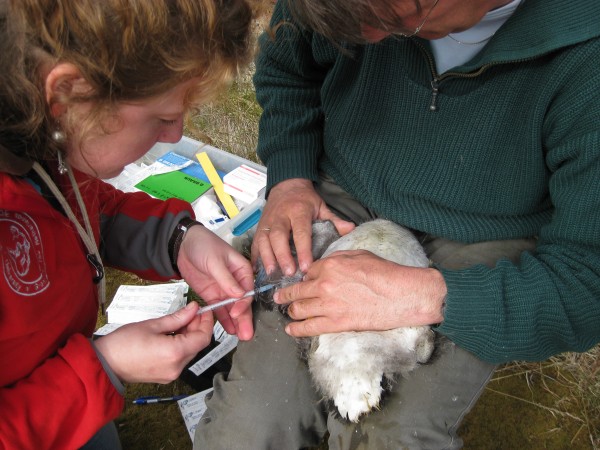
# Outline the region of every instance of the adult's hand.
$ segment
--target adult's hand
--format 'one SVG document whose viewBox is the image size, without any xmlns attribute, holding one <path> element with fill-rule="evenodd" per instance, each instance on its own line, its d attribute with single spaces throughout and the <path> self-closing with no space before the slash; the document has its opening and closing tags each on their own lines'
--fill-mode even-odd
<svg viewBox="0 0 600 450">
<path fill-rule="evenodd" d="M 295 337 L 313 336 L 328 333 L 348 331 L 380 331 L 405 326 L 418 326 L 439 323 L 443 320 L 442 310 L 447 291 L 445 282 L 440 272 L 432 268 L 420 268 L 404 266 L 394 263 L 363 250 L 335 252 L 311 265 L 302 282 L 278 290 L 274 296 L 275 303 L 291 304 L 287 312 L 293 320 L 286 328 L 286 332 Z"/>
<path fill-rule="evenodd" d="M 293 239 L 297 253 L 299 267 L 302 272 L 306 272 L 312 262 L 311 240 L 312 234 L 312 222 L 316 220 L 331 220 L 341 235 L 347 234 L 354 228 L 354 224 L 341 219 L 332 212 L 314 189 L 312 181 L 305 179 L 296 178 L 283 181 L 274 186 L 270 191 L 267 204 L 264 209 L 255 234 L 252 245 L 252 260 L 254 264 L 259 256 L 267 273 L 271 273 L 278 265 L 286 276 L 292 276 L 296 271 L 296 264 L 290 249 L 290 235 Z"/>
<path fill-rule="evenodd" d="M 200 305 L 193 301 L 182 309 L 165 317 L 125 325 L 111 333 L 95 341 L 95 346 L 121 381 L 129 382 L 169 383 L 177 378 L 187 363 L 193 359 L 199 351 L 206 347 L 211 341 L 214 321 L 211 312 L 200 315 L 196 314 Z"/>
<path fill-rule="evenodd" d="M 212 232 L 201 226 L 194 226 L 188 230 L 181 244 L 178 256 L 177 263 L 181 275 L 192 288 L 197 293 L 209 304 L 231 297 L 241 297 L 244 293 L 253 289 L 254 276 L 251 264 L 246 258 Z M 251 297 L 232 305 L 215 310 L 215 315 L 226 331 L 230 334 L 236 334 L 240 340 L 250 340 L 253 335 L 252 314 L 249 306 L 252 301 Z"/>
</svg>

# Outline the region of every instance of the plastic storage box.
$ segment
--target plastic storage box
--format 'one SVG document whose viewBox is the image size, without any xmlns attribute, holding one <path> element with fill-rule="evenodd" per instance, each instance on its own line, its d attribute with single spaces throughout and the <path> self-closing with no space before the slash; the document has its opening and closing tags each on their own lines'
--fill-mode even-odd
<svg viewBox="0 0 600 450">
<path fill-rule="evenodd" d="M 196 154 L 200 152 L 206 152 L 216 169 L 225 172 L 229 172 L 243 164 L 251 167 L 266 174 L 266 168 L 259 164 L 191 138 L 185 136 L 176 144 L 159 143 L 152 147 L 148 153 L 140 159 L 139 163 L 151 164 L 165 154 L 171 151 L 197 162 Z M 247 238 L 252 236 L 265 203 L 264 194 L 255 201 L 241 209 L 239 214 L 214 231 L 218 235 L 232 245 L 237 237 Z"/>
</svg>

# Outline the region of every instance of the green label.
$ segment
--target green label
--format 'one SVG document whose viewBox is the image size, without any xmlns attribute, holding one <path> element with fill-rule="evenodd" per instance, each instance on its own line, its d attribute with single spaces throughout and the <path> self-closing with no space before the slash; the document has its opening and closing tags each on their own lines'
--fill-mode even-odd
<svg viewBox="0 0 600 450">
<path fill-rule="evenodd" d="M 159 199 L 165 200 L 169 198 L 177 198 L 186 201 L 190 203 L 194 201 L 209 189 L 211 188 L 211 184 L 179 171 L 169 172 L 169 173 L 150 176 L 135 185 L 135 187 Z"/>
</svg>

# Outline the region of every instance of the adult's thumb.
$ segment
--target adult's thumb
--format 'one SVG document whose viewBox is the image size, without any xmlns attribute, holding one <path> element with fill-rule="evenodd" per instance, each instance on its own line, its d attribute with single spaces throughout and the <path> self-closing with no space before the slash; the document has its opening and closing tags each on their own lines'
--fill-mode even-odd
<svg viewBox="0 0 600 450">
<path fill-rule="evenodd" d="M 355 224 L 352 222 L 346 221 L 336 216 L 335 216 L 331 219 L 338 232 L 342 237 L 352 231 L 355 227 Z"/>
</svg>

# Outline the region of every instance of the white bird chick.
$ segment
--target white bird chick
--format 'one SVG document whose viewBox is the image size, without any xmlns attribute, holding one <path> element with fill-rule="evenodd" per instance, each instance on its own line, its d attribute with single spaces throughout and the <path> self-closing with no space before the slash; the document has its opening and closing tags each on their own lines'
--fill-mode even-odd
<svg viewBox="0 0 600 450">
<path fill-rule="evenodd" d="M 298 340 L 302 356 L 306 361 L 316 387 L 328 402 L 334 405 L 341 417 L 357 423 L 362 415 L 379 408 L 383 392 L 391 387 L 397 376 L 406 374 L 429 360 L 434 349 L 434 334 L 429 326 L 417 327 L 404 327 L 390 330 L 331 333 Z M 325 257 L 336 251 L 345 250 L 367 250 L 378 256 L 402 265 L 418 267 L 429 267 L 429 261 L 418 241 L 409 230 L 388 220 L 378 219 L 360 225 L 347 235 L 340 237 L 331 222 L 316 222 L 313 226 L 313 258 Z M 260 269 L 257 278 L 257 285 L 267 283 L 280 283 L 284 286 L 301 280 L 302 275 L 299 271 L 292 277 L 284 277 L 279 271 L 266 278 L 259 260 Z M 262 294 L 259 299 L 272 309 L 275 305 L 272 300 L 272 292 Z M 280 311 L 285 314 L 287 308 L 281 306 Z"/>
</svg>

